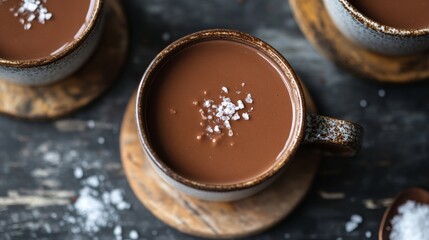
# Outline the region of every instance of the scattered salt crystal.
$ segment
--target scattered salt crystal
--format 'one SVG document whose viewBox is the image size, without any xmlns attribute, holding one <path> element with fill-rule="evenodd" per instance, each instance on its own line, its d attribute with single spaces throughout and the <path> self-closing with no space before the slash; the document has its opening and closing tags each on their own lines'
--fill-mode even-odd
<svg viewBox="0 0 429 240">
<path fill-rule="evenodd" d="M 210 107 L 212 102 L 214 101 L 211 100 L 206 100 L 205 102 L 204 100 L 203 107 L 209 108 L 207 107 Z"/>
<path fill-rule="evenodd" d="M 82 168 L 78 167 L 76 169 L 75 167 L 73 174 L 74 172 L 74 177 L 77 179 L 79 179 L 83 177 L 83 172 Z"/>
<path fill-rule="evenodd" d="M 226 87 L 222 87 L 222 91 L 226 93 L 228 93 L 228 89 Z"/>
<path fill-rule="evenodd" d="M 244 81 L 241 85 L 243 88 L 245 85 Z"/>
<path fill-rule="evenodd" d="M 351 220 L 346 223 L 345 228 L 346 232 L 351 232 L 355 230 L 363 221 L 362 217 L 360 215 L 354 214 L 353 214 L 350 219 Z"/>
<path fill-rule="evenodd" d="M 362 99 L 361 101 L 360 99 L 360 106 L 363 108 L 367 107 L 368 103 L 366 100 Z"/>
<path fill-rule="evenodd" d="M 168 32 L 164 32 L 162 35 L 162 37 L 163 41 L 167 41 L 166 42 L 170 40 L 171 38 L 170 34 Z"/>
<path fill-rule="evenodd" d="M 121 190 L 119 189 L 115 189 L 110 192 L 110 200 L 111 204 L 115 205 L 117 209 L 121 210 L 128 209 L 130 208 L 130 204 L 124 201 L 123 194 Z"/>
<path fill-rule="evenodd" d="M 98 187 L 100 184 L 99 180 L 97 176 L 91 176 L 89 177 L 84 181 L 90 186 L 93 187 Z"/>
<path fill-rule="evenodd" d="M 29 30 L 31 27 L 31 23 L 25 23 L 24 25 L 24 29 L 27 30 Z"/>
<path fill-rule="evenodd" d="M 87 123 L 88 128 L 92 129 L 95 128 L 95 121 L 93 120 L 89 120 Z"/>
<path fill-rule="evenodd" d="M 97 140 L 97 142 L 101 145 L 105 143 L 105 138 L 101 137 L 100 136 Z"/>
<path fill-rule="evenodd" d="M 214 128 L 214 132 L 219 133 L 220 131 L 220 129 L 218 125 L 217 124 Z"/>
<path fill-rule="evenodd" d="M 47 152 L 47 153 L 43 155 L 43 157 L 44 161 L 45 161 L 52 164 L 56 165 L 60 163 L 61 157 L 59 153 L 57 152 Z"/>
<path fill-rule="evenodd" d="M 378 96 L 381 98 L 385 97 L 386 93 L 384 89 L 380 89 L 379 91 L 378 89 Z"/>
<path fill-rule="evenodd" d="M 366 239 L 367 238 L 371 238 L 372 237 L 372 233 L 370 231 L 366 231 L 365 234 Z"/>
<path fill-rule="evenodd" d="M 132 239 L 138 239 L 139 236 L 137 231 L 135 230 L 131 230 L 129 234 L 129 238 Z"/>
<path fill-rule="evenodd" d="M 244 109 L 244 105 L 242 101 L 240 100 L 238 100 L 237 103 L 237 108 L 240 109 Z"/>
<path fill-rule="evenodd" d="M 228 133 L 229 136 L 233 136 L 233 131 L 231 130 L 229 130 Z"/>
<path fill-rule="evenodd" d="M 408 201 L 404 204 L 398 208 L 398 215 L 394 216 L 391 222 L 392 224 L 392 229 L 390 235 L 391 240 L 423 240 L 429 239 L 429 205 L 425 204 L 416 203 L 415 201 Z"/>
<path fill-rule="evenodd" d="M 113 234 L 116 236 L 120 236 L 122 233 L 122 227 L 118 225 L 118 226 L 115 227 L 113 231 Z"/>
<path fill-rule="evenodd" d="M 152 235 L 155 236 L 158 234 L 157 230 L 152 230 Z"/>
<path fill-rule="evenodd" d="M 212 133 L 213 133 L 213 128 L 209 126 L 206 128 L 207 132 Z"/>
<path fill-rule="evenodd" d="M 229 120 L 225 120 L 224 124 L 227 129 L 231 129 L 231 126 Z"/>
<path fill-rule="evenodd" d="M 249 120 L 249 114 L 247 113 L 243 113 L 242 116 L 244 120 Z"/>
<path fill-rule="evenodd" d="M 92 191 L 86 187 L 81 190 L 78 198 L 74 205 L 77 212 L 81 215 L 85 217 L 83 229 L 91 232 L 98 231 L 102 227 L 107 226 L 108 214 L 105 210 L 102 202 L 94 197 Z"/>
<path fill-rule="evenodd" d="M 235 113 L 231 119 L 235 121 L 240 119 L 240 117 L 238 113 Z"/>
<path fill-rule="evenodd" d="M 251 93 L 247 94 L 245 101 L 248 103 L 253 103 L 253 100 L 251 94 L 249 94 Z"/>
</svg>

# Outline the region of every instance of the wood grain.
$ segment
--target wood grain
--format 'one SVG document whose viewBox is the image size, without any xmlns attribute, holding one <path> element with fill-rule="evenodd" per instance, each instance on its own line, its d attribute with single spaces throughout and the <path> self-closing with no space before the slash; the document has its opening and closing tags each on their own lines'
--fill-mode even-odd
<svg viewBox="0 0 429 240">
<path fill-rule="evenodd" d="M 195 199 L 179 192 L 162 180 L 154 171 L 142 151 L 137 134 L 134 112 L 135 104 L 135 93 L 129 103 L 122 124 L 120 138 L 120 148 L 123 167 L 130 185 L 135 194 L 148 210 L 153 213 L 156 217 L 175 229 L 191 235 L 218 239 L 223 238 L 231 238 L 247 236 L 261 232 L 272 226 L 287 216 L 298 204 L 303 198 L 311 185 L 319 164 L 319 155 L 310 151 L 300 151 L 286 171 L 273 185 L 260 193 L 246 199 L 228 203 L 209 202 Z M 315 111 L 314 105 L 310 99 L 309 109 Z"/>
<path fill-rule="evenodd" d="M 333 62 L 361 76 L 383 82 L 401 83 L 405 83 L 429 78 L 429 53 L 424 53 L 416 55 L 395 57 L 382 55 L 372 52 L 357 45 L 348 39 L 336 28 L 324 6 L 323 1 L 319 0 L 289 0 L 290 4 L 297 22 L 302 32 L 314 47 Z"/>
<path fill-rule="evenodd" d="M 49 85 L 33 87 L 15 84 L 4 81 L 0 81 L 0 112 L 9 115 L 20 118 L 31 119 L 51 119 L 66 115 L 88 104 L 103 93 L 115 80 L 124 62 L 128 43 L 128 35 L 126 19 L 118 0 L 110 0 L 103 35 L 98 47 L 93 55 L 83 67 L 73 74 L 65 79 Z"/>
</svg>

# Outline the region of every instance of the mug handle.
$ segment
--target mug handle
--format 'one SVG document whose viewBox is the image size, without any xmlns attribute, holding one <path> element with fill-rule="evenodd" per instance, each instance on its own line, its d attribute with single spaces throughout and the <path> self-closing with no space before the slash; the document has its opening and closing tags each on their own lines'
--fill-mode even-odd
<svg viewBox="0 0 429 240">
<path fill-rule="evenodd" d="M 363 134 L 363 129 L 360 125 L 350 122 L 311 113 L 306 115 L 306 126 L 303 144 L 307 145 L 307 144 L 320 150 L 323 154 L 348 157 L 355 155 L 360 147 Z"/>
</svg>

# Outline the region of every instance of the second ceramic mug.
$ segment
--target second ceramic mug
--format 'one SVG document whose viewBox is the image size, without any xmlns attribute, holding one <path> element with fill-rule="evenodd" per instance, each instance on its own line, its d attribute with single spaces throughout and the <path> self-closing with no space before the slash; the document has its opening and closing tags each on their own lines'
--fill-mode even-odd
<svg viewBox="0 0 429 240">
<path fill-rule="evenodd" d="M 157 173 L 167 182 L 180 191 L 200 199 L 216 201 L 231 201 L 247 197 L 261 190 L 271 184 L 287 167 L 298 148 L 304 144 L 313 144 L 327 152 L 337 155 L 348 156 L 355 154 L 359 147 L 363 130 L 359 125 L 349 122 L 328 117 L 307 113 L 305 105 L 304 93 L 299 80 L 292 68 L 283 56 L 268 44 L 253 36 L 238 31 L 219 29 L 215 29 L 195 33 L 184 37 L 172 43 L 159 53 L 148 67 L 139 86 L 136 104 L 136 116 L 139 138 L 145 153 Z M 151 142 L 149 137 L 146 117 L 147 101 L 153 81 L 157 71 L 172 56 L 185 48 L 201 42 L 212 40 L 224 40 L 238 42 L 256 49 L 262 54 L 271 59 L 277 64 L 289 82 L 294 114 L 294 123 L 292 127 L 290 141 L 276 162 L 266 171 L 262 174 L 247 181 L 234 184 L 210 184 L 202 183 L 189 179 L 177 173 L 164 162 Z"/>
<path fill-rule="evenodd" d="M 324 0 L 324 4 L 331 18 L 340 31 L 347 37 L 356 43 L 375 52 L 387 55 L 402 55 L 415 54 L 429 49 L 429 28 L 417 29 L 401 29 L 381 24 L 369 18 L 363 14 L 347 0 Z"/>
<path fill-rule="evenodd" d="M 9 82 L 26 85 L 33 85 L 33 86 L 49 84 L 62 79 L 73 73 L 87 61 L 95 50 L 101 38 L 103 30 L 107 8 L 107 0 L 90 0 L 91 5 L 88 11 L 90 11 L 85 20 L 86 22 L 84 28 L 80 29 L 81 34 L 77 37 L 66 46 L 61 48 L 50 55 L 42 58 L 34 59 L 15 60 L 5 59 L 0 57 L 0 80 L 4 80 Z M 31 29 L 25 31 L 33 31 Z"/>
</svg>

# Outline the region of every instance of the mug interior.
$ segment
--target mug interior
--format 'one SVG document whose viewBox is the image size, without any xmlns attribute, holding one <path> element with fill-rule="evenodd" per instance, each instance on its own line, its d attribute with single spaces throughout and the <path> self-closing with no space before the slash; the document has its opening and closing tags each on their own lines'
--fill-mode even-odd
<svg viewBox="0 0 429 240">
<path fill-rule="evenodd" d="M 73 51 L 81 45 L 86 39 L 90 34 L 94 27 L 97 21 L 100 16 L 105 4 L 105 0 L 89 0 L 94 3 L 92 9 L 90 9 L 91 13 L 88 23 L 82 33 L 79 37 L 74 39 L 70 44 L 63 49 L 59 51 L 54 54 L 42 58 L 25 60 L 13 60 L 5 59 L 0 57 L 0 65 L 10 67 L 18 67 L 22 68 L 35 67 L 45 65 L 53 62 L 65 56 Z"/>
<path fill-rule="evenodd" d="M 172 43 L 159 53 L 151 63 L 144 74 L 138 88 L 136 104 L 136 117 L 139 137 L 146 152 L 157 167 L 167 175 L 177 181 L 193 188 L 210 191 L 234 191 L 249 188 L 259 184 L 271 178 L 282 169 L 287 164 L 298 147 L 303 137 L 304 121 L 306 113 L 303 92 L 298 78 L 287 61 L 282 55 L 269 45 L 261 40 L 252 36 L 238 31 L 219 29 L 214 29 L 195 33 L 184 37 Z M 146 103 L 148 102 L 150 87 L 158 70 L 172 57 L 179 51 L 187 47 L 197 43 L 212 40 L 226 40 L 238 42 L 254 48 L 277 65 L 278 71 L 281 71 L 282 77 L 289 92 L 292 103 L 294 120 L 290 134 L 283 150 L 280 154 L 277 161 L 267 170 L 258 176 L 249 180 L 243 182 L 231 184 L 210 184 L 194 181 L 178 174 L 162 161 L 157 152 L 151 143 L 148 132 L 148 127 L 145 119 Z"/>
<path fill-rule="evenodd" d="M 365 15 L 355 7 L 351 4 L 349 0 L 333 0 L 335 1 L 339 1 L 344 8 L 354 19 L 368 27 L 378 32 L 390 35 L 398 36 L 411 37 L 429 35 L 429 28 L 413 29 L 405 29 L 393 27 L 385 25 L 373 20 Z"/>
</svg>

